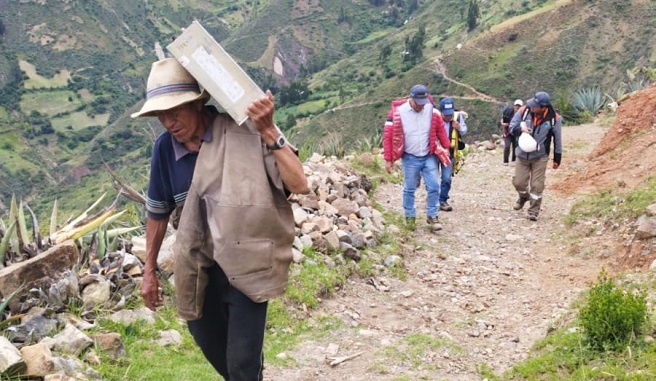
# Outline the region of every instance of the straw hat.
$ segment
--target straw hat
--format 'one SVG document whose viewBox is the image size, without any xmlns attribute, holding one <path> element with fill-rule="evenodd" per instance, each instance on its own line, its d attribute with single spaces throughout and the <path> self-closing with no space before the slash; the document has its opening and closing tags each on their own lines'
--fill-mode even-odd
<svg viewBox="0 0 656 381">
<path fill-rule="evenodd" d="M 197 82 L 177 60 L 173 58 L 167 58 L 153 63 L 150 72 L 147 83 L 147 89 L 146 100 L 140 111 L 130 114 L 132 118 L 151 116 L 155 116 L 155 112 L 172 109 L 180 105 L 201 99 L 208 100 L 211 96 L 204 90 L 201 91 Z"/>
</svg>

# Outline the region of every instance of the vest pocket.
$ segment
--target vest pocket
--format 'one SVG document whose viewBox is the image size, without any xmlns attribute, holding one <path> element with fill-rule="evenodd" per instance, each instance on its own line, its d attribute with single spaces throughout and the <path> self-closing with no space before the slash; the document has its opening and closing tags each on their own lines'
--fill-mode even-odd
<svg viewBox="0 0 656 381">
<path fill-rule="evenodd" d="M 225 261 L 219 260 L 220 264 L 231 281 L 235 277 L 267 271 L 273 268 L 273 254 L 274 242 L 268 239 L 247 239 L 245 240 L 229 240 L 221 249 L 221 257 L 227 258 Z"/>
<path fill-rule="evenodd" d="M 205 293 L 208 282 L 208 278 L 207 269 L 198 261 L 193 256 L 189 251 L 179 251 L 175 253 L 174 274 L 176 308 L 177 306 L 179 316 L 188 321 L 196 320 L 202 317 L 203 308 Z"/>
</svg>

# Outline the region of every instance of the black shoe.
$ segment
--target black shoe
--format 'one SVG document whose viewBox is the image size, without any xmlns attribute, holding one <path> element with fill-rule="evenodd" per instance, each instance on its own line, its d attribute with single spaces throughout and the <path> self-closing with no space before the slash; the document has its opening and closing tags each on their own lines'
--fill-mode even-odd
<svg viewBox="0 0 656 381">
<path fill-rule="evenodd" d="M 514 210 L 521 210 L 524 206 L 528 199 L 526 198 L 519 197 L 513 207 Z"/>
<path fill-rule="evenodd" d="M 433 217 L 429 217 L 431 216 L 427 217 L 427 225 L 428 223 L 430 229 L 434 232 L 437 231 L 442 230 L 442 225 L 439 223 L 438 218 L 437 216 Z"/>
<path fill-rule="evenodd" d="M 407 229 L 411 231 L 414 231 L 416 228 L 416 218 L 414 217 L 407 217 L 405 220 L 405 224 Z"/>
<path fill-rule="evenodd" d="M 449 212 L 453 210 L 453 208 L 446 202 L 440 204 L 440 210 L 443 211 Z"/>
<path fill-rule="evenodd" d="M 532 221 L 537 221 L 538 217 L 537 215 L 529 214 L 528 217 L 529 220 Z"/>
</svg>

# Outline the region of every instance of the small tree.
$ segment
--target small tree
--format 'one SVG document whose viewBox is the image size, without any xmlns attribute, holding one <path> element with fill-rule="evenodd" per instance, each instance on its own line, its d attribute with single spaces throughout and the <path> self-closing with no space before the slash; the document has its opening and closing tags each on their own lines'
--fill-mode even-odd
<svg viewBox="0 0 656 381">
<path fill-rule="evenodd" d="M 470 31 L 474 30 L 477 26 L 479 14 L 478 0 L 470 0 L 469 4 L 467 20 L 468 27 L 468 31 Z"/>
<path fill-rule="evenodd" d="M 344 8 L 342 7 L 344 6 L 340 6 L 340 9 L 338 17 L 337 22 L 341 24 L 342 23 L 350 23 L 350 18 L 348 14 Z"/>
<path fill-rule="evenodd" d="M 423 52 L 424 44 L 426 33 L 425 29 L 422 25 L 412 38 L 406 37 L 405 44 L 405 50 L 404 61 L 414 64 L 423 58 Z"/>
<path fill-rule="evenodd" d="M 411 14 L 415 12 L 418 8 L 418 1 L 416 0 L 408 0 L 407 3 L 407 10 L 408 14 Z"/>
<path fill-rule="evenodd" d="M 385 67 L 388 59 L 392 52 L 392 49 L 390 45 L 385 45 L 381 50 L 379 56 L 379 64 L 384 67 Z"/>
</svg>

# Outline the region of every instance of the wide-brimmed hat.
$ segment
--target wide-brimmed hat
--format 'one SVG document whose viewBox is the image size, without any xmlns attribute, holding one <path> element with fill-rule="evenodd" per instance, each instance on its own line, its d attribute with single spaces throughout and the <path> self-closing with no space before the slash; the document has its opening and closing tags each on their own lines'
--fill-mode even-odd
<svg viewBox="0 0 656 381">
<path fill-rule="evenodd" d="M 201 99 L 208 100 L 211 96 L 204 90 L 201 91 L 197 82 L 177 60 L 173 58 L 167 58 L 153 63 L 151 69 L 147 82 L 147 87 L 146 100 L 140 111 L 130 114 L 132 118 L 151 116 L 155 116 L 155 112 L 167 110 L 174 108 L 183 104 L 195 101 Z"/>
</svg>

